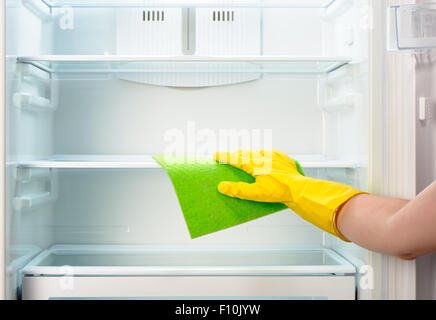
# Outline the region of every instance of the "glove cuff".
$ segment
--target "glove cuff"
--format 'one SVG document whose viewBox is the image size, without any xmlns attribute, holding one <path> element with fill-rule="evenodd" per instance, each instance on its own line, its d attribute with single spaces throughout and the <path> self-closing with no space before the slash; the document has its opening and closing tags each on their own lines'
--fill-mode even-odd
<svg viewBox="0 0 436 320">
<path fill-rule="evenodd" d="M 353 242 L 349 240 L 339 231 L 337 224 L 338 219 L 341 210 L 346 203 L 354 197 L 361 194 L 368 194 L 365 192 L 357 191 L 356 193 L 352 194 L 351 195 L 351 196 L 339 205 L 338 206 L 335 210 L 332 217 L 332 222 L 334 233 L 331 233 L 336 236 L 345 242 Z"/>
<path fill-rule="evenodd" d="M 339 214 L 339 210 L 342 206 L 342 205 L 336 209 L 334 213 L 333 218 L 332 225 L 333 223 L 334 234 L 332 234 L 336 236 L 345 242 L 352 242 L 346 238 L 339 230 L 337 226 L 337 221 Z"/>
<path fill-rule="evenodd" d="M 301 197 L 298 201 L 291 203 L 284 203 L 301 217 L 323 230 L 333 235 L 346 242 L 352 242 L 345 237 L 345 236 L 341 234 L 337 226 L 337 220 L 340 213 L 340 210 L 345 203 L 355 196 L 360 194 L 364 194 L 366 193 L 345 185 L 343 187 L 342 193 L 339 197 L 331 198 L 326 203 L 324 198 L 320 199 L 317 197 Z"/>
</svg>

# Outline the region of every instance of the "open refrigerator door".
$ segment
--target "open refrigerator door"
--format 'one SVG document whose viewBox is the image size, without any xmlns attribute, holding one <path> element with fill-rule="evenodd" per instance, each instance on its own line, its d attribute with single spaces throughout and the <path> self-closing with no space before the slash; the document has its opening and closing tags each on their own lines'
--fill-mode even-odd
<svg viewBox="0 0 436 320">
<path fill-rule="evenodd" d="M 434 93 L 436 69 L 435 59 L 436 37 L 436 3 L 432 1 L 420 1 L 415 2 L 395 3 L 390 7 L 390 49 L 407 58 L 412 59 L 415 81 L 413 88 L 414 92 L 414 112 L 412 116 L 415 124 L 416 162 L 416 179 L 415 192 L 419 193 L 429 186 L 436 178 L 435 154 L 436 138 L 436 127 L 434 119 L 436 98 Z M 436 277 L 434 273 L 436 261 L 435 254 L 419 258 L 416 262 L 416 299 L 436 299 Z"/>
</svg>

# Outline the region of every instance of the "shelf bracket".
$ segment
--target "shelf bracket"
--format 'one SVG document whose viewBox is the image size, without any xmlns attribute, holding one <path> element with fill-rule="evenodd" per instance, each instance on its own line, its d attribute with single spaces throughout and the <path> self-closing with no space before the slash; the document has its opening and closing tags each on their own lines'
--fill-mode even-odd
<svg viewBox="0 0 436 320">
<path fill-rule="evenodd" d="M 24 64 L 17 62 L 17 76 L 19 80 L 18 88 L 21 88 L 23 81 L 29 82 L 36 86 L 42 86 L 50 91 L 50 97 L 43 97 L 36 94 L 32 94 L 22 91 L 14 93 L 12 99 L 14 106 L 23 110 L 35 112 L 52 112 L 57 109 L 59 100 L 57 83 L 51 76 L 51 74 L 44 70 L 32 67 L 28 64 Z"/>
<path fill-rule="evenodd" d="M 43 193 L 26 195 L 24 196 L 16 197 L 13 199 L 13 203 L 14 209 L 18 211 L 29 210 L 41 205 L 46 204 L 52 201 L 51 195 L 50 192 L 45 192 Z"/>
<path fill-rule="evenodd" d="M 341 112 L 351 110 L 354 108 L 357 103 L 358 96 L 355 94 L 348 94 L 343 96 L 327 100 L 322 109 L 326 112 Z"/>
<path fill-rule="evenodd" d="M 55 202 L 57 198 L 57 178 L 53 169 L 43 170 L 39 168 L 18 168 L 15 174 L 18 185 L 17 190 L 19 194 L 24 186 L 34 183 L 39 183 L 43 182 L 45 185 L 44 190 L 37 192 L 24 193 L 20 195 L 15 196 L 12 201 L 13 208 L 17 211 L 23 211 L 35 209 L 43 205 Z"/>
<path fill-rule="evenodd" d="M 26 93 L 20 92 L 14 94 L 13 99 L 14 105 L 18 108 L 25 110 L 34 111 L 45 111 L 43 112 L 51 111 L 55 111 L 50 101 L 43 97 L 33 95 Z"/>
<path fill-rule="evenodd" d="M 50 169 L 48 168 L 30 168 L 18 167 L 16 171 L 15 172 L 15 180 L 20 183 L 26 183 L 39 179 L 50 179 L 51 173 Z"/>
</svg>

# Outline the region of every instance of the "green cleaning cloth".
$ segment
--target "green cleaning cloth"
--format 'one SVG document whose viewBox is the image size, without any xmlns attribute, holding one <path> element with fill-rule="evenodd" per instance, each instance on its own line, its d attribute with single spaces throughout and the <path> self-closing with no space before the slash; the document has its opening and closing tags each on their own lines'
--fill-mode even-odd
<svg viewBox="0 0 436 320">
<path fill-rule="evenodd" d="M 182 156 L 164 156 L 161 155 L 152 157 L 164 168 L 171 180 L 178 198 L 191 238 L 195 238 L 234 226 L 271 214 L 283 210 L 288 207 L 281 203 L 271 203 L 257 202 L 233 198 L 220 194 L 217 189 L 218 184 L 223 181 L 246 182 L 251 183 L 255 182 L 254 177 L 237 168 L 226 164 L 212 163 Z M 296 162 L 300 172 L 304 174 L 298 162 Z"/>
</svg>

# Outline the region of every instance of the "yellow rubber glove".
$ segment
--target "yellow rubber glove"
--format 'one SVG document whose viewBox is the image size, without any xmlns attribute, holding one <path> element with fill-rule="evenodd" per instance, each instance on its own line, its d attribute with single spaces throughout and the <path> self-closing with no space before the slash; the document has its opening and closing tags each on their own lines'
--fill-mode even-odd
<svg viewBox="0 0 436 320">
<path fill-rule="evenodd" d="M 218 191 L 225 195 L 242 199 L 264 202 L 282 202 L 303 218 L 323 230 L 344 240 L 349 241 L 339 231 L 336 224 L 338 209 L 352 197 L 364 193 L 352 187 L 334 182 L 319 180 L 306 177 L 299 173 L 295 162 L 283 152 L 276 150 L 270 151 L 258 150 L 260 151 L 240 150 L 232 153 L 220 152 L 215 153 L 215 159 L 221 163 L 230 164 L 254 176 L 257 181 L 252 184 L 241 182 L 221 182 L 218 186 Z"/>
</svg>

